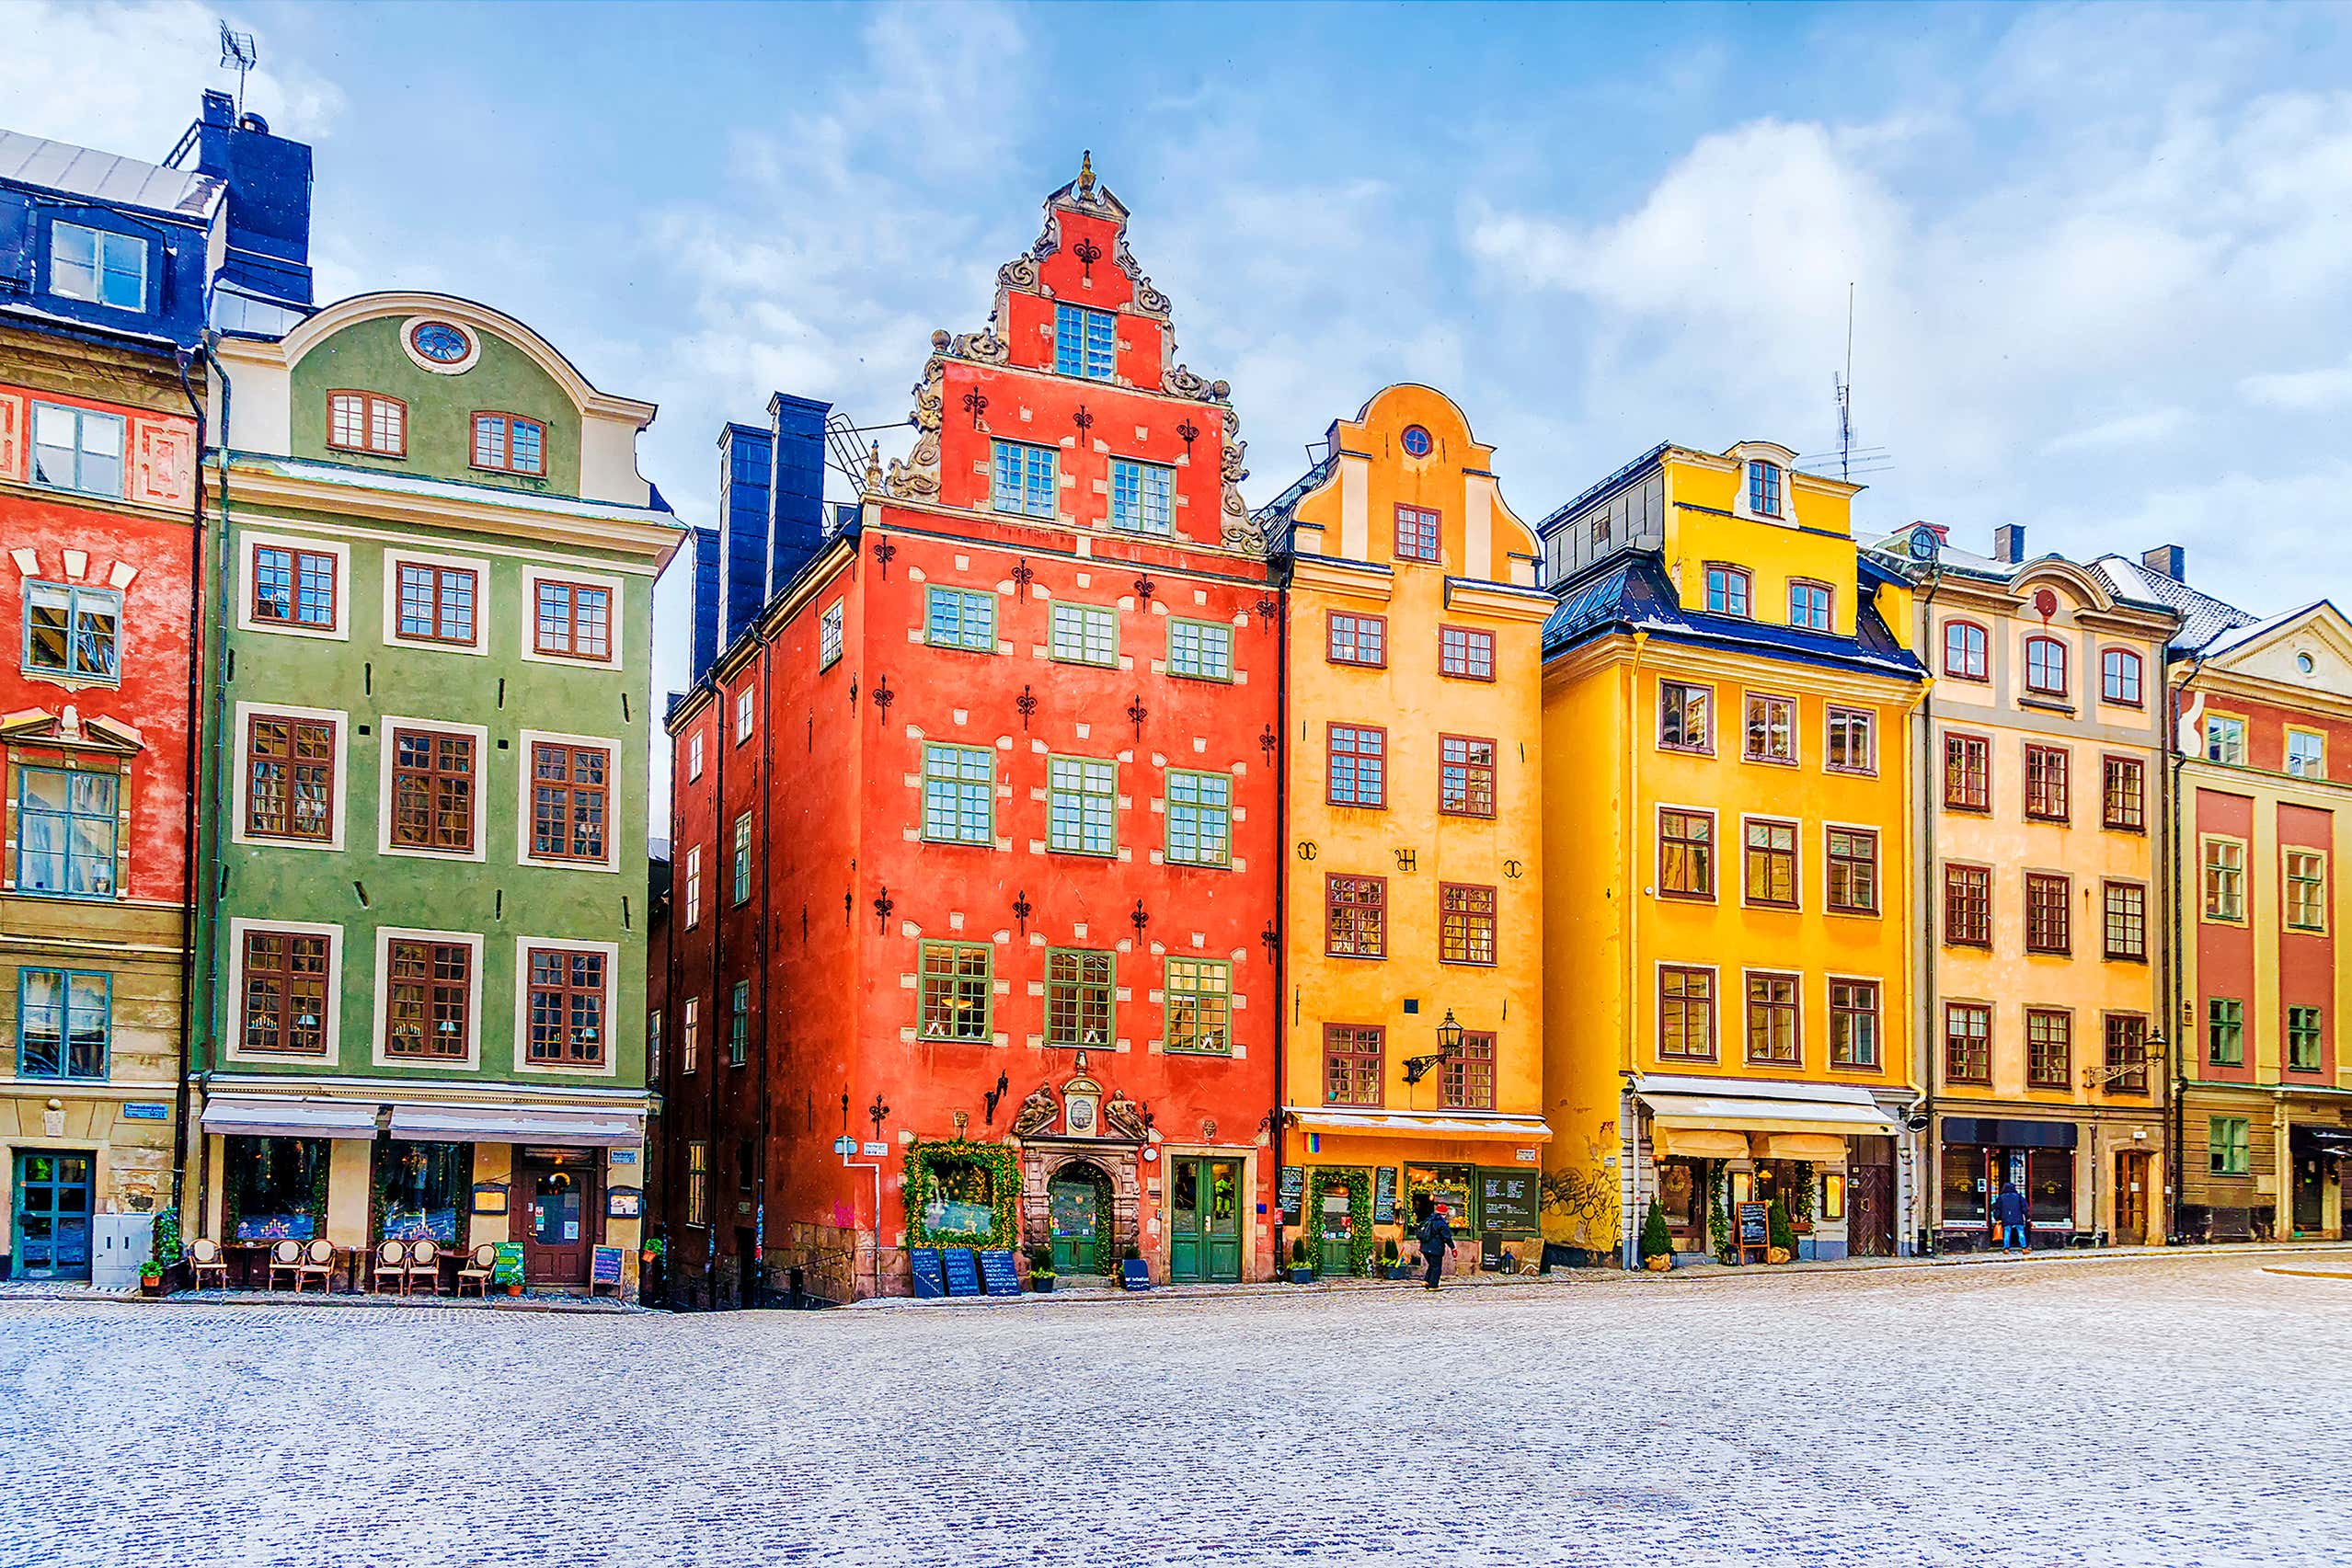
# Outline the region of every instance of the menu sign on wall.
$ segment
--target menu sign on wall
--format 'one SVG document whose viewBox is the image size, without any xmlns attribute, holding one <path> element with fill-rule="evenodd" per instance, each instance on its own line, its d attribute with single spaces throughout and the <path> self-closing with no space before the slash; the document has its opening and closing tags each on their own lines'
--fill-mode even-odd
<svg viewBox="0 0 2352 1568">
<path fill-rule="evenodd" d="M 1536 1173 L 1498 1168 L 1479 1172 L 1480 1197 L 1480 1227 L 1482 1231 L 1511 1236 L 1532 1236 L 1539 1228 L 1539 1181 Z"/>
<path fill-rule="evenodd" d="M 1278 1200 L 1280 1212 L 1280 1223 L 1286 1226 L 1295 1226 L 1301 1223 L 1304 1182 L 1304 1169 L 1297 1166 L 1280 1167 L 1278 1177 Z"/>
<path fill-rule="evenodd" d="M 1394 1223 L 1396 1219 L 1397 1172 L 1394 1166 L 1383 1166 L 1375 1172 L 1374 1209 L 1374 1223 L 1383 1225 Z"/>
</svg>

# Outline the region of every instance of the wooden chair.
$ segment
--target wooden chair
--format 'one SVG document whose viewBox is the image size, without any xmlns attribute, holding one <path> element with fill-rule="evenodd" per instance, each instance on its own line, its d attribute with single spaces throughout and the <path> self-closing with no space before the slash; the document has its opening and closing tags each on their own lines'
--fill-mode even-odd
<svg viewBox="0 0 2352 1568">
<path fill-rule="evenodd" d="M 189 1242 L 187 1249 L 187 1259 L 190 1265 L 196 1288 L 203 1289 L 206 1274 L 217 1275 L 220 1288 L 226 1289 L 228 1267 L 220 1242 L 209 1238 L 198 1238 Z"/>
<path fill-rule="evenodd" d="M 296 1289 L 299 1294 L 304 1279 L 316 1276 L 320 1282 L 322 1294 L 331 1290 L 333 1275 L 337 1263 L 337 1250 L 329 1241 L 320 1238 L 313 1240 L 304 1247 L 303 1260 L 296 1273 Z"/>
<path fill-rule="evenodd" d="M 430 1295 L 439 1296 L 440 1246 L 435 1241 L 426 1239 L 409 1242 L 409 1260 L 406 1273 L 408 1280 L 413 1281 L 421 1277 Z M 404 1294 L 408 1293 L 404 1286 Z"/>
<path fill-rule="evenodd" d="M 398 1240 L 385 1240 L 379 1242 L 374 1251 L 371 1284 L 372 1289 L 379 1294 L 383 1291 L 387 1277 L 396 1281 L 401 1293 L 405 1295 L 407 1288 L 408 1243 Z"/>
<path fill-rule="evenodd" d="M 482 1243 L 473 1249 L 469 1260 L 457 1270 L 455 1294 L 462 1297 L 465 1285 L 470 1281 L 476 1286 L 477 1295 L 487 1298 L 487 1288 L 495 1270 L 498 1251 L 492 1243 Z"/>
<path fill-rule="evenodd" d="M 288 1276 L 298 1294 L 304 1258 L 304 1242 L 291 1239 L 282 1239 L 274 1242 L 270 1250 L 266 1278 L 267 1288 L 273 1290 L 278 1288 L 278 1276 L 281 1272 Z"/>
</svg>

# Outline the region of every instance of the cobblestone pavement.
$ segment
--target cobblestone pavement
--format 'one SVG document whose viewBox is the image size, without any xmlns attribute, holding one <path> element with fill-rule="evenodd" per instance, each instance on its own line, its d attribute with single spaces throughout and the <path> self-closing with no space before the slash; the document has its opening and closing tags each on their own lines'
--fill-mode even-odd
<svg viewBox="0 0 2352 1568">
<path fill-rule="evenodd" d="M 574 1316 L 42 1301 L 0 1301 L 0 1564 L 2344 1564 L 2352 1551 L 2352 1280 L 2266 1272 L 2258 1256 L 2078 1261 L 1713 1281 L 1608 1277 L 1484 1289 L 946 1306 L 804 1314 Z"/>
</svg>

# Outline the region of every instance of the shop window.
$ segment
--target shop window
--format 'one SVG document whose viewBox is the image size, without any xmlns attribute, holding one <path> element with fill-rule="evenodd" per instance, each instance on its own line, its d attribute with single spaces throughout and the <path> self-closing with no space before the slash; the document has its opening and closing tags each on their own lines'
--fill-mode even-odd
<svg viewBox="0 0 2352 1568">
<path fill-rule="evenodd" d="M 534 635 L 534 650 L 540 655 L 591 662 L 610 662 L 613 657 L 613 590 L 602 586 L 545 578 L 535 580 Z"/>
<path fill-rule="evenodd" d="M 2287 1067 L 2294 1071 L 2317 1072 L 2323 1068 L 2323 1011 L 2317 1006 L 2297 1005 L 2288 1007 L 2286 1026 Z"/>
<path fill-rule="evenodd" d="M 2028 818 L 2064 823 L 2070 817 L 2069 784 L 2069 752 L 2061 748 L 2028 745 L 2024 748 L 2025 795 L 2024 811 Z"/>
<path fill-rule="evenodd" d="M 1666 897 L 1713 898 L 1715 891 L 1713 836 L 1715 818 L 1712 812 L 1661 807 L 1659 814 L 1659 892 Z"/>
<path fill-rule="evenodd" d="M 1172 619 L 1169 628 L 1169 672 L 1174 675 L 1207 681 L 1233 681 L 1233 626 L 1228 624 Z"/>
<path fill-rule="evenodd" d="M 473 415 L 471 465 L 476 469 L 537 478 L 545 476 L 546 435 L 544 422 L 522 416 L 501 413 L 476 413 Z"/>
<path fill-rule="evenodd" d="M 2034 1227 L 2046 1230 L 2056 1229 L 2071 1230 L 2073 1216 L 2073 1150 L 2034 1149 L 2026 1151 L 2028 1219 Z"/>
<path fill-rule="evenodd" d="M 843 658 L 844 640 L 843 621 L 844 617 L 843 601 L 837 601 L 822 612 L 820 621 L 820 671 L 829 670 Z"/>
<path fill-rule="evenodd" d="M 1327 624 L 1327 662 L 1371 667 L 1385 667 L 1385 617 L 1345 613 L 1330 612 Z"/>
<path fill-rule="evenodd" d="M 1944 799 L 1946 809 L 1984 812 L 1990 810 L 1990 743 L 1985 738 L 1967 735 L 1945 735 L 1944 751 Z"/>
<path fill-rule="evenodd" d="M 1788 698 L 1749 692 L 1744 698 L 1745 717 L 1743 755 L 1747 760 L 1794 763 L 1796 760 L 1795 733 L 1796 704 Z"/>
<path fill-rule="evenodd" d="M 1332 956 L 1385 958 L 1385 879 L 1379 877 L 1331 875 L 1326 876 L 1326 952 Z"/>
<path fill-rule="evenodd" d="M 1491 818 L 1496 814 L 1496 743 L 1490 739 L 1447 736 L 1440 738 L 1440 811 L 1445 814 Z"/>
<path fill-rule="evenodd" d="M 1945 623 L 1944 634 L 1944 673 L 1947 678 L 1980 682 L 1988 680 L 1988 634 L 1985 627 L 1971 622 L 1955 620 Z"/>
<path fill-rule="evenodd" d="M 455 1060 L 469 1056 L 474 951 L 470 943 L 395 937 L 387 942 L 384 999 L 385 1054 L 392 1058 Z"/>
<path fill-rule="evenodd" d="M 2026 670 L 2025 686 L 2028 692 L 2041 695 L 2063 698 L 2069 692 L 2066 645 L 2053 636 L 2033 636 L 2025 642 Z"/>
<path fill-rule="evenodd" d="M 924 942 L 919 954 L 919 1030 L 924 1039 L 985 1042 L 992 1037 L 992 949 L 986 944 Z"/>
<path fill-rule="evenodd" d="M 252 589 L 250 619 L 260 627 L 279 626 L 330 632 L 339 624 L 338 556 L 332 552 L 256 544 L 249 555 Z"/>
<path fill-rule="evenodd" d="M 308 1241 L 323 1232 L 331 1144 L 328 1139 L 232 1136 L 224 1140 L 224 1219 L 230 1235 L 240 1241 L 292 1239 Z"/>
<path fill-rule="evenodd" d="M 1066 303 L 1057 303 L 1055 323 L 1055 369 L 1057 373 L 1097 381 L 1110 381 L 1115 374 L 1116 314 Z"/>
<path fill-rule="evenodd" d="M 1715 971 L 1702 967 L 1668 965 L 1659 967 L 1659 1029 L 1658 1050 L 1661 1058 L 1685 1059 L 1713 1059 L 1716 1053 Z"/>
<path fill-rule="evenodd" d="M 1754 1064 L 1796 1066 L 1801 1064 L 1799 1021 L 1799 976 L 1775 973 L 1750 973 L 1746 979 L 1747 1004 L 1748 1061 Z"/>
<path fill-rule="evenodd" d="M 1054 1047 L 1100 1048 L 1112 1039 L 1114 980 L 1114 955 L 1107 950 L 1055 949 L 1047 953 L 1045 1010 L 1047 1045 Z"/>
<path fill-rule="evenodd" d="M 1440 530 L 1441 519 L 1437 511 L 1399 503 L 1394 509 L 1395 532 L 1395 553 L 1399 558 L 1434 563 L 1440 559 Z"/>
<path fill-rule="evenodd" d="M 477 795 L 476 739 L 470 734 L 394 727 L 388 740 L 392 750 L 389 841 L 394 847 L 458 854 L 469 853 L 475 849 Z"/>
<path fill-rule="evenodd" d="M 1378 1026 L 1341 1024 L 1325 1025 L 1325 1104 L 1378 1107 L 1383 1104 L 1383 1030 Z"/>
<path fill-rule="evenodd" d="M 17 892 L 55 898 L 112 898 L 116 894 L 120 774 L 20 765 L 17 807 Z"/>
<path fill-rule="evenodd" d="M 1987 1221 L 1990 1207 L 1986 1181 L 1985 1150 L 1979 1146 L 1950 1144 L 1944 1148 L 1942 1159 L 1942 1214 L 1947 1222 L 1978 1226 Z"/>
<path fill-rule="evenodd" d="M 1332 724 L 1328 727 L 1327 798 L 1330 804 L 1377 808 L 1385 807 L 1384 769 L 1386 729 L 1369 726 Z"/>
<path fill-rule="evenodd" d="M 1489 966 L 1497 962 L 1497 890 L 1493 887 L 1441 884 L 1440 960 L 1446 963 Z"/>
<path fill-rule="evenodd" d="M 1991 1082 L 1990 1061 L 1991 1008 L 1984 1004 L 1956 1002 L 1946 1003 L 1945 1029 L 1945 1081 L 1955 1083 L 1986 1084 Z"/>
<path fill-rule="evenodd" d="M 1712 750 L 1710 721 L 1711 688 L 1669 681 L 1659 682 L 1660 700 L 1658 746 L 1662 749 L 1705 752 Z"/>
<path fill-rule="evenodd" d="M 473 569 L 403 561 L 396 563 L 396 635 L 399 640 L 470 647 L 476 643 L 479 575 Z"/>
<path fill-rule="evenodd" d="M 1440 1101 L 1442 1108 L 1452 1110 L 1493 1109 L 1495 1105 L 1495 1037 L 1492 1034 L 1464 1033 L 1461 1055 L 1440 1063 Z"/>
<path fill-rule="evenodd" d="M 1751 819 L 1746 823 L 1744 864 L 1746 898 L 1750 903 L 1793 909 L 1797 906 L 1797 826 L 1794 822 Z"/>
<path fill-rule="evenodd" d="M 330 449 L 391 458 L 406 457 L 407 406 L 401 400 L 372 393 L 357 391 L 338 391 L 329 393 L 327 445 Z"/>
<path fill-rule="evenodd" d="M 60 221 L 51 225 L 49 292 L 62 297 L 132 312 L 145 311 L 148 275 L 148 246 L 145 238 Z"/>
<path fill-rule="evenodd" d="M 925 641 L 932 647 L 991 653 L 995 652 L 995 596 L 990 592 L 933 586 L 926 589 Z"/>
<path fill-rule="evenodd" d="M 2220 1175 L 2244 1175 L 2250 1173 L 2250 1119 L 2243 1117 L 2214 1116 L 2209 1118 L 2209 1169 L 2210 1173 Z"/>
<path fill-rule="evenodd" d="M 2128 650 L 2110 648 L 2102 653 L 2102 697 L 2106 703 L 2132 706 L 2142 706 L 2142 661 L 2138 654 Z"/>
<path fill-rule="evenodd" d="M 1165 537 L 1173 534 L 1174 469 L 1164 465 L 1126 459 L 1115 459 L 1110 463 L 1111 481 L 1109 518 L 1112 527 L 1120 531 Z"/>
<path fill-rule="evenodd" d="M 1165 859 L 1172 864 L 1222 866 L 1231 864 L 1232 779 L 1228 774 L 1171 771 L 1167 775 L 1167 828 Z"/>
<path fill-rule="evenodd" d="M 16 1074 L 21 1079 L 106 1080 L 111 1033 L 110 977 L 103 973 L 27 967 L 17 970 L 17 1048 Z"/>
<path fill-rule="evenodd" d="M 1879 984 L 1871 980 L 1833 979 L 1829 982 L 1830 1023 L 1829 1055 L 1832 1068 L 1858 1070 L 1876 1070 L 1880 1066 Z"/>
<path fill-rule="evenodd" d="M 1991 938 L 1991 869 L 1984 866 L 1947 865 L 1945 874 L 1945 911 L 1944 940 L 1956 945 L 1990 946 Z"/>
<path fill-rule="evenodd" d="M 1747 569 L 1732 566 L 1712 564 L 1705 567 L 1705 607 L 1708 612 L 1750 619 L 1752 613 L 1752 576 Z"/>
<path fill-rule="evenodd" d="M 112 498 L 123 495 L 124 420 L 119 416 L 62 405 L 36 402 L 32 406 L 33 446 L 32 480 L 38 486 Z"/>
<path fill-rule="evenodd" d="M 1054 757 L 1048 761 L 1048 849 L 1057 852 L 1107 856 L 1117 853 L 1116 822 L 1118 805 L 1115 763 L 1109 760 Z"/>
<path fill-rule="evenodd" d="M 1495 637 L 1492 632 L 1448 626 L 1440 629 L 1440 670 L 1442 674 L 1457 678 L 1490 681 L 1495 678 Z"/>
<path fill-rule="evenodd" d="M 471 1204 L 474 1146 L 466 1143 L 420 1142 L 396 1139 L 374 1145 L 372 1231 L 377 1240 L 431 1240 L 452 1247 L 457 1244 Z"/>
<path fill-rule="evenodd" d="M 2109 756 L 2103 759 L 2103 827 L 2115 830 L 2144 833 L 2146 829 L 2145 811 L 2144 765 L 2140 759 Z"/>
<path fill-rule="evenodd" d="M 258 713 L 248 715 L 246 748 L 245 832 L 247 836 L 325 843 L 333 841 L 336 808 L 334 795 L 338 724 L 331 720 Z"/>
<path fill-rule="evenodd" d="M 2209 715 L 2205 723 L 2206 752 L 2209 761 L 2229 765 L 2243 765 L 2246 759 L 2246 724 L 2243 718 L 2221 715 Z"/>
<path fill-rule="evenodd" d="M 2326 929 L 2326 859 L 2321 853 L 2291 849 L 2285 853 L 2286 894 L 2284 918 L 2288 929 L 2317 933 Z"/>
<path fill-rule="evenodd" d="M 1827 869 L 1827 905 L 1835 912 L 1871 914 L 1878 913 L 1878 836 L 1874 830 L 1840 828 L 1826 829 Z"/>
<path fill-rule="evenodd" d="M 2209 998 L 2207 1006 L 2208 1060 L 2215 1066 L 2243 1066 L 2243 1001 L 2239 999 Z"/>
<path fill-rule="evenodd" d="M 986 1162 L 969 1154 L 932 1147 L 918 1153 L 928 1189 L 921 1217 L 927 1234 L 932 1237 L 957 1236 L 976 1238 L 982 1246 L 993 1241 L 1010 1242 L 1012 1238 L 996 1238 L 996 1194 L 995 1174 Z"/>
<path fill-rule="evenodd" d="M 1795 628 L 1827 634 L 1832 630 L 1832 590 L 1827 585 L 1798 580 L 1789 584 L 1789 624 Z"/>
<path fill-rule="evenodd" d="M 1056 516 L 1057 485 L 1057 454 L 1053 449 L 1005 441 L 992 442 L 992 480 L 991 504 L 995 511 L 1050 520 Z"/>
<path fill-rule="evenodd" d="M 2071 953 L 2071 879 L 2063 875 L 2028 874 L 2025 877 L 2026 912 L 2027 919 L 2025 946 L 2029 953 L 2063 956 Z"/>
<path fill-rule="evenodd" d="M 120 591 L 75 584 L 27 581 L 24 592 L 25 640 L 21 668 L 35 677 L 59 677 L 68 681 L 112 683 L 119 680 L 119 646 L 123 600 Z"/>
<path fill-rule="evenodd" d="M 2029 1009 L 2025 1013 L 2027 1051 L 2025 1081 L 2030 1088 L 2066 1089 L 2070 1082 L 2071 1036 L 2071 1015 L 2066 1012 L 2049 1009 Z"/>
<path fill-rule="evenodd" d="M 1108 607 L 1055 601 L 1050 608 L 1049 653 L 1055 661 L 1115 669 L 1119 664 L 1117 612 Z"/>
<path fill-rule="evenodd" d="M 240 1044 L 244 1052 L 322 1057 L 326 1054 L 332 944 L 327 934 L 250 928 L 243 934 L 240 968 L 243 1005 Z"/>
<path fill-rule="evenodd" d="M 2109 1014 L 2105 1021 L 2105 1066 L 2110 1075 L 2106 1082 L 2110 1093 L 2145 1095 L 2149 1091 L 2149 1065 L 2146 1053 L 2147 1020 L 2139 1014 Z"/>
<path fill-rule="evenodd" d="M 1875 715 L 1865 710 L 1832 707 L 1827 709 L 1828 750 L 1825 764 L 1831 771 L 1868 774 L 1876 773 L 1875 738 Z"/>
<path fill-rule="evenodd" d="M 1172 1053 L 1231 1055 L 1230 1027 L 1232 969 L 1230 961 L 1170 956 L 1166 961 L 1165 997 L 1165 1036 L 1163 1048 Z"/>
<path fill-rule="evenodd" d="M 597 864 L 608 860 L 610 749 L 536 740 L 531 748 L 533 781 L 531 858 Z"/>
<path fill-rule="evenodd" d="M 2234 839 L 2207 838 L 2204 841 L 2203 876 L 2204 915 L 2209 921 L 2241 923 L 2244 921 L 2244 842 Z"/>
<path fill-rule="evenodd" d="M 929 841 L 988 846 L 993 844 L 993 753 L 988 750 L 931 743 L 924 747 L 923 837 Z"/>
<path fill-rule="evenodd" d="M 1825 1220 L 1842 1220 L 1846 1216 L 1846 1196 L 1847 1179 L 1843 1172 L 1822 1172 L 1818 1174 L 1816 1209 L 1819 1218 Z"/>
<path fill-rule="evenodd" d="M 2146 961 L 2147 955 L 2146 887 L 2137 884 L 2110 882 L 2104 884 L 2104 956 L 2110 960 Z"/>
</svg>

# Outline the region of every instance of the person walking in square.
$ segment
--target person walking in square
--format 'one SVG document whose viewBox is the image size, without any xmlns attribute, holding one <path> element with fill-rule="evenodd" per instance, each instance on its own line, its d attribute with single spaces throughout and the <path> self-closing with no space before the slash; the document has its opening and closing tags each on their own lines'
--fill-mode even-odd
<svg viewBox="0 0 2352 1568">
<path fill-rule="evenodd" d="M 2026 1200 L 2013 1183 L 2004 1184 L 1996 1202 L 1995 1217 L 2002 1229 L 2002 1251 L 2006 1253 L 2014 1250 L 2022 1254 L 2030 1252 Z"/>
<path fill-rule="evenodd" d="M 1451 1230 L 1444 1212 L 1427 1194 L 1419 1194 L 1413 1200 L 1417 1221 L 1417 1235 L 1426 1270 L 1425 1288 L 1433 1291 L 1439 1289 L 1445 1254 L 1454 1248 Z"/>
</svg>

